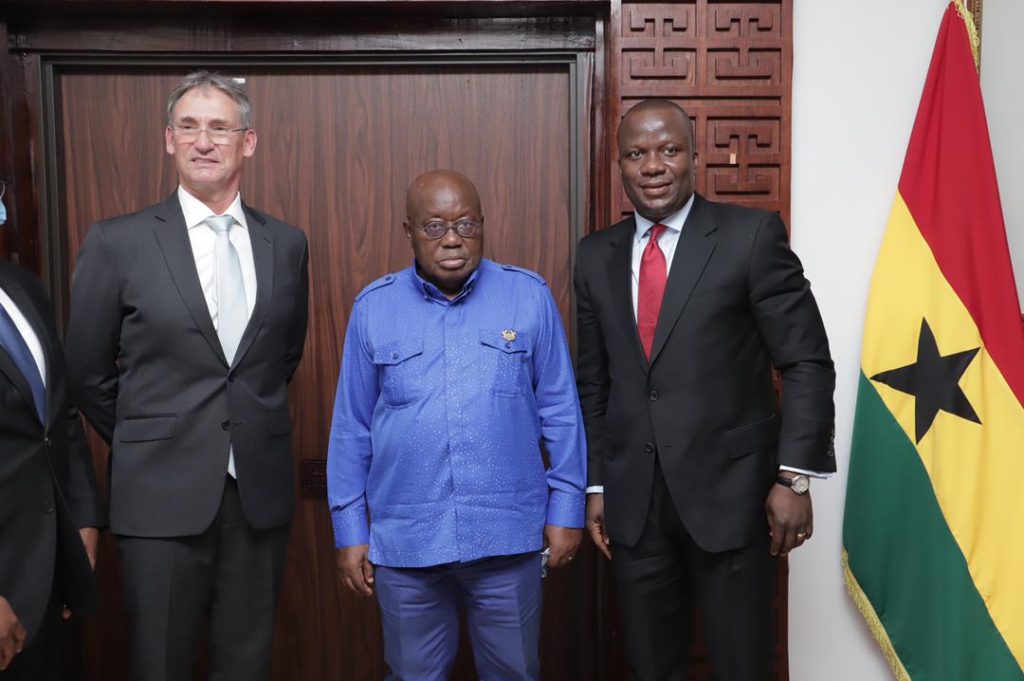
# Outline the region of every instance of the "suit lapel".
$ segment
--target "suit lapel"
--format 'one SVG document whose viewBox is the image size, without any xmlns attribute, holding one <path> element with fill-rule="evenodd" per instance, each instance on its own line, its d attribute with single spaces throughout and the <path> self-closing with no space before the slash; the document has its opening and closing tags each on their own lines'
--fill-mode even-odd
<svg viewBox="0 0 1024 681">
<path fill-rule="evenodd" d="M 257 294 L 253 310 L 234 357 L 233 366 L 237 366 L 251 346 L 262 324 L 269 307 L 269 302 L 273 293 L 274 259 L 274 251 L 273 238 L 262 215 L 252 210 L 243 203 L 253 254 L 257 285 Z"/>
<path fill-rule="evenodd" d="M 53 350 L 52 341 L 36 306 L 23 289 L 13 281 L 3 277 L 3 288 L 33 329 L 42 346 L 46 364 L 45 393 L 44 408 L 47 413 L 44 415 L 45 425 L 51 422 L 53 401 L 49 397 L 49 388 L 52 384 Z M 32 407 L 31 411 L 36 415 L 35 401 L 28 383 L 25 377 L 5 350 L 0 347 L 0 372 L 6 376 Z"/>
<path fill-rule="evenodd" d="M 53 422 L 54 410 L 56 406 L 56 400 L 51 399 L 51 390 L 54 383 L 54 370 L 55 362 L 63 358 L 57 356 L 61 351 L 59 347 L 55 345 L 55 339 L 42 317 L 38 308 L 23 290 L 17 288 L 16 292 L 9 292 L 35 333 L 41 345 L 45 362 L 44 393 L 44 424 L 48 426 Z"/>
<path fill-rule="evenodd" d="M 179 202 L 176 193 L 156 208 L 154 233 L 176 287 L 194 322 L 215 353 L 225 365 L 227 364 L 220 341 L 212 322 L 208 306 L 201 286 L 193 252 Z"/>
<path fill-rule="evenodd" d="M 715 241 L 708 236 L 716 230 L 716 225 L 709 212 L 705 201 L 700 196 L 695 196 L 693 206 L 684 226 L 677 244 L 656 329 L 650 362 L 653 365 L 683 310 L 711 255 L 715 248 Z"/>
<path fill-rule="evenodd" d="M 623 325 L 631 339 L 630 344 L 634 353 L 646 373 L 648 365 L 637 329 L 632 297 L 632 251 L 636 225 L 634 218 L 628 218 L 612 228 L 615 232 L 614 238 L 610 240 L 609 245 L 613 250 L 608 269 L 612 304 L 619 314 Z"/>
<path fill-rule="evenodd" d="M 29 385 L 22 374 L 14 363 L 9 354 L 0 346 L 0 374 L 4 375 L 18 391 L 29 405 L 32 405 L 31 411 L 35 414 L 34 400 Z"/>
</svg>

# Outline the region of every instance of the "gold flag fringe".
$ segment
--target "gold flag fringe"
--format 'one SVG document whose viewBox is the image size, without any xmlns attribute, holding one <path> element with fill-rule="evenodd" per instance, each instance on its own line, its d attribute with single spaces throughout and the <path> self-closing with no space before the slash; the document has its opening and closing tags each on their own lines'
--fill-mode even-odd
<svg viewBox="0 0 1024 681">
<path fill-rule="evenodd" d="M 902 662 L 899 658 L 886 631 L 873 607 L 850 568 L 848 554 L 845 547 L 842 551 L 842 564 L 846 586 L 848 592 L 864 619 L 869 629 L 882 651 L 897 681 L 912 681 Z"/>
<path fill-rule="evenodd" d="M 965 24 L 967 30 L 976 69 L 980 71 L 980 40 L 972 14 L 962 0 L 951 0 Z"/>
</svg>

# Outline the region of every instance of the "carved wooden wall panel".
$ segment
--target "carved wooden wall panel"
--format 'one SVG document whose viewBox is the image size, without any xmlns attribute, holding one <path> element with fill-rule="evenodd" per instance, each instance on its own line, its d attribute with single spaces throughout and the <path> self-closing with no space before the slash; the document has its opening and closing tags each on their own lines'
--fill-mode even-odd
<svg viewBox="0 0 1024 681">
<path fill-rule="evenodd" d="M 791 25 L 792 0 L 761 2 L 720 2 L 705 0 L 662 3 L 621 0 L 612 2 L 610 28 L 610 103 L 613 121 L 608 142 L 613 147 L 617 123 L 633 104 L 649 97 L 663 97 L 681 104 L 693 117 L 698 157 L 697 191 L 709 199 L 756 206 L 789 215 L 790 107 L 792 52 Z M 633 210 L 613 171 L 611 219 Z"/>
</svg>

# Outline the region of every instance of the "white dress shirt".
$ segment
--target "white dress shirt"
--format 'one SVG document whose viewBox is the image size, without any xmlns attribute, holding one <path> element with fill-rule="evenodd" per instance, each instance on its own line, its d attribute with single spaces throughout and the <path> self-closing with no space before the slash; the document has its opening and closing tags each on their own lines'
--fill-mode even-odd
<svg viewBox="0 0 1024 681">
<path fill-rule="evenodd" d="M 663 224 L 668 228 L 659 236 L 658 244 L 665 257 L 666 265 L 666 276 L 670 274 L 675 251 L 683 228 L 694 203 L 694 193 L 681 209 L 658 223 L 654 223 L 634 211 L 636 227 L 633 239 L 631 263 L 631 294 L 635 320 L 637 313 L 640 268 L 643 252 L 647 246 L 650 236 L 650 229 L 654 224 Z M 819 478 L 827 478 L 831 475 L 787 466 L 780 466 L 779 469 Z M 603 486 L 588 486 L 585 490 L 586 494 L 603 493 Z"/>
<path fill-rule="evenodd" d="M 36 333 L 26 318 L 4 289 L 0 286 L 0 304 L 12 319 L 16 328 L 24 340 L 39 370 L 43 385 L 46 386 L 46 361 L 42 345 Z"/>
<path fill-rule="evenodd" d="M 216 280 L 215 251 L 216 233 L 204 221 L 215 214 L 203 202 L 191 194 L 184 187 L 179 186 L 178 195 L 202 290 L 207 304 L 214 329 L 217 330 L 219 322 Z M 247 309 L 247 316 L 251 316 L 255 304 L 257 284 L 253 252 L 246 217 L 238 194 L 223 215 L 231 215 L 237 224 L 229 232 L 229 237 L 238 254 L 241 268 Z M 228 472 L 232 477 L 236 477 L 233 449 L 229 449 Z"/>
</svg>

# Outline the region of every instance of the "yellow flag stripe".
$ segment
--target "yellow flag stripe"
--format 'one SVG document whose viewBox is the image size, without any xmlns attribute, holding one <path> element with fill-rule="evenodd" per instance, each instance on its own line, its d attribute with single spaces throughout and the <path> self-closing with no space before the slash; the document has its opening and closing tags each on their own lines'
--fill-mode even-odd
<svg viewBox="0 0 1024 681">
<path fill-rule="evenodd" d="M 942 356 L 981 347 L 959 383 L 981 421 L 980 425 L 941 411 L 917 447 L 948 525 L 966 559 L 972 577 L 994 621 L 1019 664 L 1024 665 L 1024 541 L 1024 504 L 1020 503 L 1024 473 L 1024 410 L 983 345 L 977 325 L 942 273 L 901 196 L 897 195 L 876 265 L 868 307 L 861 369 L 868 376 L 915 363 L 922 318 L 928 320 Z M 915 397 L 874 381 L 881 398 L 911 440 L 915 441 Z"/>
</svg>

